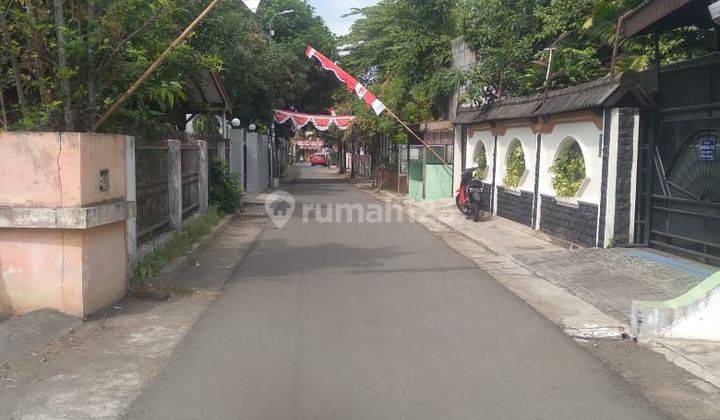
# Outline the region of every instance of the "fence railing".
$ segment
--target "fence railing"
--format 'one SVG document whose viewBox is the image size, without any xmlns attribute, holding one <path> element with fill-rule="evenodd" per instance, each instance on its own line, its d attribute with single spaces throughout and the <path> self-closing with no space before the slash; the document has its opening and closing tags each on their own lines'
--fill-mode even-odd
<svg viewBox="0 0 720 420">
<path fill-rule="evenodd" d="M 164 145 L 151 146 L 139 145 L 136 148 L 136 168 L 138 235 L 141 240 L 154 233 L 167 229 L 169 223 L 168 196 L 168 167 L 167 162 L 168 147 Z"/>
<path fill-rule="evenodd" d="M 199 207 L 199 180 L 200 176 L 199 171 L 199 150 L 196 144 L 183 144 L 181 151 L 182 194 L 182 205 L 183 219 L 187 219 L 195 214 Z"/>
<path fill-rule="evenodd" d="M 201 178 L 200 168 L 208 168 L 207 162 L 201 166 L 200 144 L 207 148 L 207 161 L 221 157 L 220 148 L 225 149 L 225 158 L 229 157 L 228 143 L 217 136 L 182 135 L 175 137 L 182 139 L 179 156 L 170 157 L 170 153 L 177 153 L 177 148 L 173 149 L 164 141 L 153 144 L 136 144 L 136 168 L 138 241 L 142 243 L 171 230 L 171 220 L 181 220 L 172 218 L 171 212 L 178 213 L 171 204 L 172 196 L 170 189 L 178 193 L 182 201 L 182 220 L 186 220 L 197 214 L 203 207 L 202 199 L 206 200 L 207 194 L 201 194 L 200 188 L 209 188 L 201 179 L 209 179 L 209 175 Z M 170 174 L 179 169 L 181 175 L 180 190 L 172 186 Z"/>
</svg>

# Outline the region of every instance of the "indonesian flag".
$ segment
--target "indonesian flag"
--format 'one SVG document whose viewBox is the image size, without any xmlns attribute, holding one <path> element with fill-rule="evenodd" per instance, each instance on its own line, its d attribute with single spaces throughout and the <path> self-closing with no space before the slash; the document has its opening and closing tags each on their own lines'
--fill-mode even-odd
<svg viewBox="0 0 720 420">
<path fill-rule="evenodd" d="M 335 125 L 339 130 L 347 130 L 351 125 L 355 118 L 354 116 L 322 115 L 312 115 L 300 113 L 294 111 L 282 110 L 275 110 L 275 119 L 278 123 L 283 124 L 290 120 L 296 129 L 300 129 L 309 124 L 313 124 L 318 131 L 325 131 L 329 130 L 331 126 Z"/>
<path fill-rule="evenodd" d="M 315 50 L 312 46 L 308 46 L 306 52 L 307 57 L 311 59 L 315 58 L 325 70 L 333 72 L 339 81 L 343 82 L 349 91 L 355 91 L 358 97 L 364 101 L 367 106 L 371 107 L 378 116 L 382 114 L 386 109 L 385 105 L 372 94 L 367 88 L 329 59 L 319 52 Z"/>
</svg>

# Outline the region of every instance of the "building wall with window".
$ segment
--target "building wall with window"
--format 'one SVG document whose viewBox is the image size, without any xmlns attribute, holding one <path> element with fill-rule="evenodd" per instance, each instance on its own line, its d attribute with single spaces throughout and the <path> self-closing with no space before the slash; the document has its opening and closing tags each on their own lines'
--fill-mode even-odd
<svg viewBox="0 0 720 420">
<path fill-rule="evenodd" d="M 607 247 L 628 239 L 627 234 L 633 225 L 631 218 L 634 194 L 630 186 L 637 175 L 637 165 L 632 164 L 638 155 L 637 133 L 639 121 L 637 108 L 612 108 L 605 111 L 597 110 L 551 115 L 540 120 L 531 118 L 498 122 L 491 128 L 467 129 L 465 168 L 477 166 L 475 156 L 484 150 L 488 169 L 483 180 L 486 186 L 487 198 L 493 205 L 486 206 L 486 211 L 572 243 L 589 247 Z M 584 171 L 575 171 L 574 196 L 557 192 L 555 182 L 558 159 L 569 149 L 573 150 L 574 162 L 582 161 Z M 517 186 L 507 186 L 508 156 L 514 147 L 522 147 L 525 171 Z"/>
</svg>

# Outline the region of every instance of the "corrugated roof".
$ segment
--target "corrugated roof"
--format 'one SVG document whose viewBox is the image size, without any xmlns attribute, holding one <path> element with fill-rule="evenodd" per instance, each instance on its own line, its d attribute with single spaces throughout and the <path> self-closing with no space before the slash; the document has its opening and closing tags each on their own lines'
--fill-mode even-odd
<svg viewBox="0 0 720 420">
<path fill-rule="evenodd" d="M 453 122 L 457 124 L 471 124 L 525 118 L 530 118 L 583 110 L 604 106 L 607 100 L 621 89 L 625 88 L 627 76 L 609 76 L 604 78 L 573 87 L 552 91 L 547 94 L 539 94 L 522 97 L 506 98 L 482 107 L 459 112 L 458 116 Z M 637 83 L 634 77 L 632 83 Z"/>
</svg>

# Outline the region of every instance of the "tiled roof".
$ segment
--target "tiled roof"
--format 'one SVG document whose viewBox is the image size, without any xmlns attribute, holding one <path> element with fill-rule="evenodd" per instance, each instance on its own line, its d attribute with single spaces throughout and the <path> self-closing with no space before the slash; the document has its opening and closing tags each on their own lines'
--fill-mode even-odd
<svg viewBox="0 0 720 420">
<path fill-rule="evenodd" d="M 468 110 L 460 111 L 453 123 L 458 124 L 469 124 L 525 118 L 530 118 L 590 109 L 605 106 L 608 99 L 621 90 L 626 88 L 628 75 L 614 77 L 610 76 L 580 85 L 558 90 L 551 91 L 546 95 L 542 93 L 530 96 L 505 98 L 491 104 Z M 632 78 L 633 83 L 637 82 L 636 78 Z"/>
</svg>

